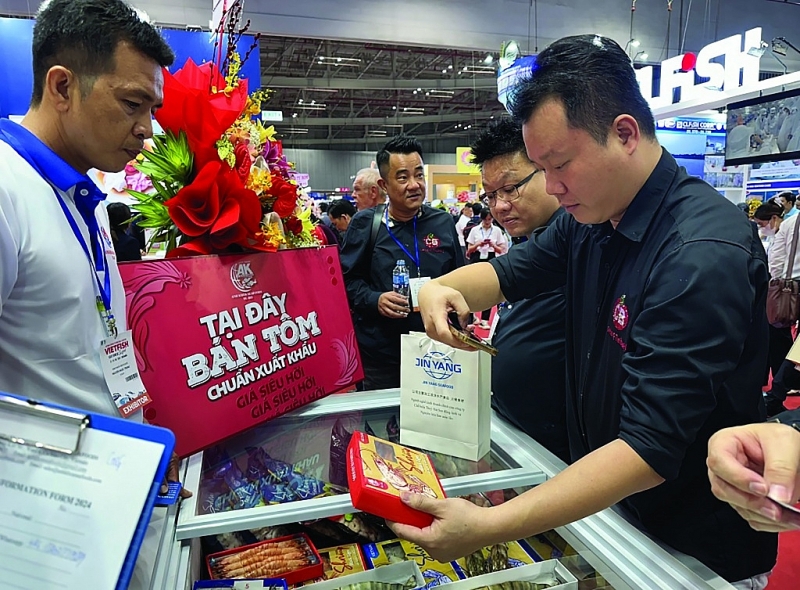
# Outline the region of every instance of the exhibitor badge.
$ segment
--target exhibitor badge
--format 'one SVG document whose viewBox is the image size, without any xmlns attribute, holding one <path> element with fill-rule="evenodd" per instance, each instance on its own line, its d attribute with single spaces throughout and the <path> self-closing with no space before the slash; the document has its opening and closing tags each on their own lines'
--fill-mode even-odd
<svg viewBox="0 0 800 590">
<path fill-rule="evenodd" d="M 143 384 L 137 367 L 133 344 L 131 331 L 127 330 L 102 341 L 100 347 L 100 360 L 105 379 L 113 400 L 122 417 L 127 417 L 146 406 L 152 401 Z"/>
</svg>

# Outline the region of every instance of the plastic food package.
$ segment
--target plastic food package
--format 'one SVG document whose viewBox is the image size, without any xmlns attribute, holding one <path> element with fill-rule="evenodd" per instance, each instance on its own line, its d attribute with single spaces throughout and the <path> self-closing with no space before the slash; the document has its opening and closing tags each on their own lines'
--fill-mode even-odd
<svg viewBox="0 0 800 590">
<path fill-rule="evenodd" d="M 319 551 L 323 564 L 324 570 L 321 578 L 307 583 L 299 584 L 293 587 L 298 587 L 325 580 L 329 580 L 339 578 L 364 571 L 367 569 L 359 544 L 347 544 L 320 550 Z"/>
<path fill-rule="evenodd" d="M 484 548 L 456 561 L 456 570 L 460 577 L 465 578 L 473 577 L 484 574 L 527 565 L 534 563 L 539 560 L 534 551 L 523 542 L 514 541 Z"/>
<path fill-rule="evenodd" d="M 283 578 L 289 585 L 320 577 L 323 572 L 323 564 L 319 554 L 307 536 L 300 534 L 261 542 L 207 556 L 207 566 L 211 579 L 262 578 Z"/>
<path fill-rule="evenodd" d="M 435 560 L 423 549 L 417 545 L 405 540 L 394 539 L 389 541 L 373 544 L 363 545 L 364 556 L 369 567 L 378 568 L 391 564 L 400 563 L 404 561 L 411 561 L 417 564 L 425 580 L 426 588 L 450 583 L 461 579 L 456 570 L 455 562 L 449 563 L 442 563 Z"/>
<path fill-rule="evenodd" d="M 426 495 L 432 498 L 444 498 L 445 495 L 429 457 L 421 452 L 370 436 L 362 432 L 355 432 L 352 438 L 347 452 L 348 466 L 348 480 L 353 506 L 357 509 L 399 522 L 419 527 L 429 526 L 433 519 L 431 515 L 410 508 L 400 501 L 400 494 L 404 491 Z"/>
</svg>

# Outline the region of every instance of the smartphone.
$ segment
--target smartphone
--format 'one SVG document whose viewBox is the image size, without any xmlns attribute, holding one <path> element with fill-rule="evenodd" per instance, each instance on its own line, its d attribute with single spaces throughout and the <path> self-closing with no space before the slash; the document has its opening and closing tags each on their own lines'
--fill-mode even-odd
<svg viewBox="0 0 800 590">
<path fill-rule="evenodd" d="M 776 504 L 782 508 L 791 512 L 797 515 L 800 515 L 800 509 L 796 506 L 776 500 L 768 496 L 765 497 L 769 500 Z"/>
<path fill-rule="evenodd" d="M 449 322 L 449 328 L 452 335 L 463 343 L 473 348 L 486 352 L 492 356 L 496 356 L 498 352 L 496 348 L 472 334 L 467 332 L 462 329 L 456 313 L 452 311 L 448 316 Z"/>
</svg>

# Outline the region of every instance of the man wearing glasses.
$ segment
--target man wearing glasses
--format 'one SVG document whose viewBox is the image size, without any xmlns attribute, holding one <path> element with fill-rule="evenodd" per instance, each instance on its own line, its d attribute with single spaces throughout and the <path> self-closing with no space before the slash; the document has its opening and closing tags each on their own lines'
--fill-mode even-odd
<svg viewBox="0 0 800 590">
<path fill-rule="evenodd" d="M 565 370 L 565 309 L 564 288 L 558 288 L 512 304 L 501 305 L 492 342 L 499 352 L 492 362 L 492 406 L 503 416 L 564 461 L 569 462 L 569 448 L 566 427 Z M 491 214 L 513 238 L 526 238 L 550 225 L 565 212 L 560 208 L 557 198 L 546 193 L 544 175 L 539 173 L 527 156 L 520 125 L 506 117 L 492 121 L 471 146 L 473 163 L 480 165 L 484 191 L 481 200 L 489 207 Z M 519 367 L 536 376 L 536 384 L 520 384 Z"/>
</svg>

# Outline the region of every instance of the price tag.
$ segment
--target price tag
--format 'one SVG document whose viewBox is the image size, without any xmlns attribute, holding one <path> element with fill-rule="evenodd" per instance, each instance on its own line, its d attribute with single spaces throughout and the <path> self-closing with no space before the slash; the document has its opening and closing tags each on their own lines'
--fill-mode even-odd
<svg viewBox="0 0 800 590">
<path fill-rule="evenodd" d="M 127 417 L 144 407 L 152 401 L 143 384 L 137 367 L 131 331 L 127 330 L 102 341 L 100 347 L 100 357 L 102 370 L 113 400 L 121 415 Z"/>
<path fill-rule="evenodd" d="M 409 284 L 409 288 L 412 311 L 419 312 L 418 295 L 419 291 L 424 284 L 432 279 L 429 277 L 422 277 L 418 278 L 411 278 Z"/>
</svg>

